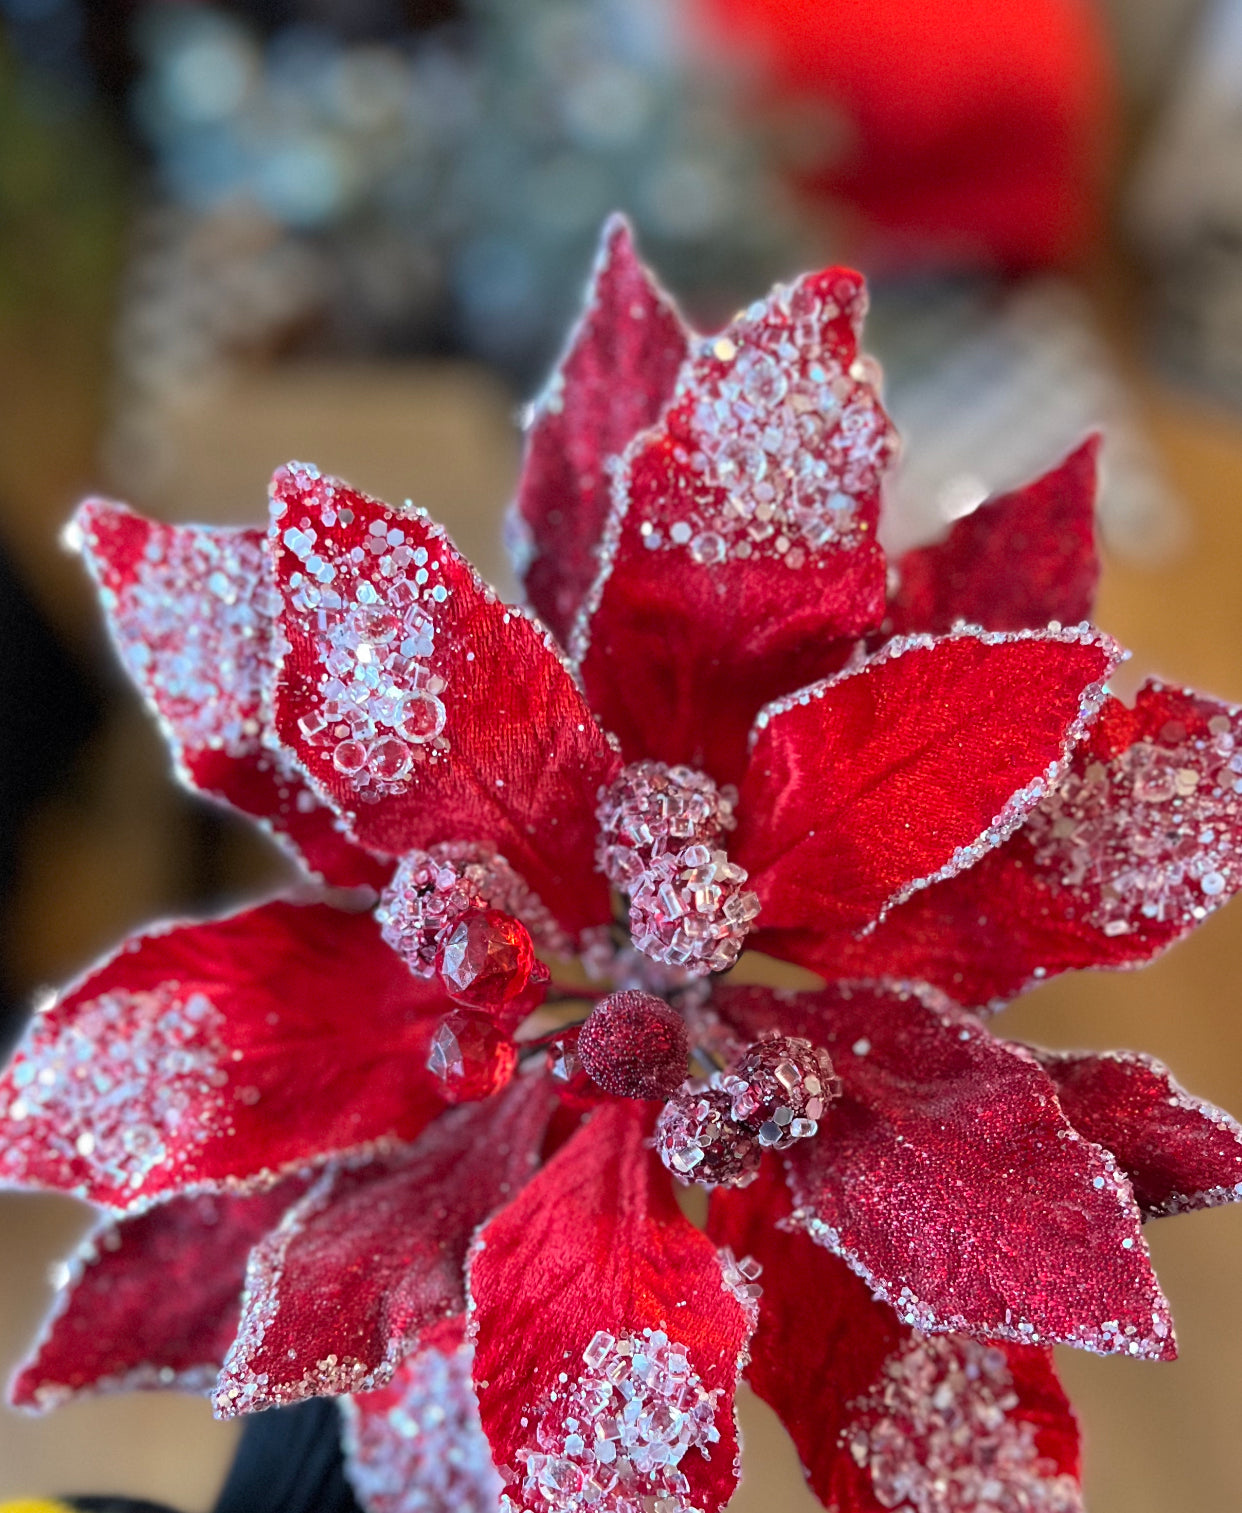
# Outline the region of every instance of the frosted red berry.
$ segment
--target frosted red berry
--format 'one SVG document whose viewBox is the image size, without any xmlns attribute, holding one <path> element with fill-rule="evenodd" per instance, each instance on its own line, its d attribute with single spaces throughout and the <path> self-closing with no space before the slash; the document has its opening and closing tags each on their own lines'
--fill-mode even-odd
<svg viewBox="0 0 1242 1513">
<path fill-rule="evenodd" d="M 449 997 L 471 1009 L 499 1017 L 526 990 L 534 972 L 536 959 L 530 933 L 521 922 L 496 909 L 468 910 L 441 936 L 436 955 L 436 971 Z"/>
<path fill-rule="evenodd" d="M 598 1003 L 580 1029 L 576 1051 L 585 1070 L 598 1085 L 615 1096 L 644 1099 L 665 1099 L 684 1081 L 690 1044 L 684 1019 L 662 999 L 638 990 L 625 990 L 608 995 Z"/>
<path fill-rule="evenodd" d="M 720 1084 L 730 1099 L 731 1116 L 756 1131 L 760 1146 L 783 1151 L 798 1140 L 814 1136 L 830 1101 L 839 1094 L 840 1086 L 827 1051 L 800 1037 L 772 1037 L 753 1044 L 735 1069 Z"/>
<path fill-rule="evenodd" d="M 683 1184 L 743 1187 L 753 1180 L 758 1171 L 761 1152 L 755 1131 L 731 1118 L 729 1096 L 720 1090 L 711 1088 L 698 1092 L 682 1092 L 665 1105 L 655 1127 L 655 1146 L 665 1167 Z"/>
<path fill-rule="evenodd" d="M 440 1082 L 439 1092 L 446 1102 L 455 1104 L 483 1099 L 500 1090 L 511 1080 L 516 1064 L 516 1049 L 511 1039 L 485 1014 L 459 1009 L 444 1017 L 433 1034 L 427 1066 Z"/>
</svg>

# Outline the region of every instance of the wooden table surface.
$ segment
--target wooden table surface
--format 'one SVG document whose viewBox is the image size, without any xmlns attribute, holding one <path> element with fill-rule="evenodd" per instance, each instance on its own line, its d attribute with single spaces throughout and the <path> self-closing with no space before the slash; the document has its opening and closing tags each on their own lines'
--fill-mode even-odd
<svg viewBox="0 0 1242 1513">
<path fill-rule="evenodd" d="M 466 369 L 408 369 L 298 371 L 274 381 L 256 376 L 221 394 L 187 429 L 179 496 L 156 502 L 173 517 L 258 518 L 267 471 L 288 456 L 303 455 L 389 497 L 412 496 L 439 513 L 486 573 L 502 571 L 496 528 L 516 463 L 507 395 Z M 1183 1357 L 1171 1367 L 1062 1352 L 1064 1375 L 1087 1429 L 1088 1501 L 1094 1513 L 1161 1513 L 1242 1506 L 1242 1477 L 1235 1445 L 1242 1418 L 1242 1210 L 1226 1209 L 1157 1222 L 1150 1231 L 1153 1252 L 1177 1318 Z M 44 810 L 32 832 L 18 908 L 7 929 L 26 982 L 55 981 L 131 926 L 178 906 L 188 889 L 182 857 L 194 817 L 167 782 L 157 741 L 131 701 L 118 692 L 112 717 L 73 788 Z M 1107 563 L 1098 619 L 1135 652 L 1135 665 L 1242 702 L 1242 421 L 1142 381 L 1137 396 L 1160 455 L 1190 514 L 1192 537 L 1179 558 L 1150 569 Z M 1234 906 L 1147 972 L 1066 978 L 1032 994 L 998 1021 L 1001 1032 L 1055 1045 L 1134 1046 L 1166 1059 L 1189 1089 L 1242 1112 L 1242 905 Z M 202 1401 L 144 1395 L 79 1404 L 41 1421 L 0 1413 L 0 1498 L 24 1492 L 123 1490 L 169 1501 L 189 1513 L 208 1508 L 231 1451 L 234 1429 L 212 1423 Z M 91 620 L 82 583 L 50 547 L 74 491 L 91 480 L 89 404 L 65 430 L 49 407 L 65 390 L 49 383 L 19 399 L 27 445 L 0 461 L 0 486 L 9 514 L 0 524 L 63 625 L 79 633 Z M 47 1269 L 83 1227 L 85 1211 L 65 1199 L 0 1196 L 0 1366 L 16 1358 L 48 1297 Z M 783 1435 L 761 1405 L 743 1408 L 748 1447 L 737 1513 L 789 1513 L 812 1508 Z M 240 887 L 271 874 L 267 854 L 239 832 L 229 833 L 225 866 Z"/>
</svg>

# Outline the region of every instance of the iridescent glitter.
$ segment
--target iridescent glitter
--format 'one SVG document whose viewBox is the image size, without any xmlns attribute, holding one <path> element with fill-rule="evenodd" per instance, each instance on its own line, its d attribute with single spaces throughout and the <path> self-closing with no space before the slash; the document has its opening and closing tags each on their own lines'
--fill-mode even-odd
<svg viewBox="0 0 1242 1513">
<path fill-rule="evenodd" d="M 736 794 L 692 768 L 642 760 L 628 765 L 601 795 L 597 815 L 600 831 L 596 861 L 611 884 L 629 896 L 632 939 L 638 950 L 665 966 L 681 968 L 695 976 L 729 969 L 736 960 L 760 905 L 755 894 L 743 888 L 748 872 L 731 862 L 719 843 L 736 824 L 732 810 Z"/>
<path fill-rule="evenodd" d="M 1025 828 L 1045 880 L 1087 901 L 1084 919 L 1108 936 L 1125 935 L 1149 922 L 1203 919 L 1242 886 L 1242 857 L 1237 840 L 1242 819 L 1242 717 L 1234 713 L 1213 715 L 1204 737 L 1192 737 L 1180 721 L 1170 721 L 1156 738 L 1137 742 L 1108 762 L 1093 762 L 1081 773 L 1074 772 L 1031 815 Z"/>
<path fill-rule="evenodd" d="M 782 1151 L 800 1140 L 814 1136 L 830 1101 L 840 1093 L 841 1083 L 835 1076 L 829 1053 L 803 1038 L 774 1036 L 752 1045 L 735 1069 L 720 1080 L 720 1087 L 730 1096 L 732 1119 L 755 1130 L 760 1146 Z"/>
<path fill-rule="evenodd" d="M 581 1354 L 586 1368 L 546 1409 L 536 1429 L 537 1451 L 523 1451 L 521 1503 L 506 1495 L 500 1504 L 505 1513 L 577 1513 L 590 1508 L 597 1513 L 695 1513 L 688 1501 L 690 1486 L 679 1466 L 689 1451 L 707 1454 L 720 1437 L 715 1421 L 720 1390 L 705 1390 L 685 1347 L 670 1341 L 665 1331 L 645 1329 L 641 1335 L 616 1336 L 599 1330 Z"/>
<path fill-rule="evenodd" d="M 1036 1423 L 1013 1415 L 1019 1403 L 1004 1351 L 966 1338 L 925 1337 L 916 1334 L 908 1346 L 885 1363 L 881 1383 L 866 1397 L 853 1405 L 855 1415 L 841 1441 L 859 1467 L 868 1471 L 878 1504 L 907 1513 L 1083 1513 L 1079 1483 L 1038 1452 Z"/>
<path fill-rule="evenodd" d="M 719 1088 L 683 1091 L 664 1105 L 655 1128 L 655 1147 L 665 1167 L 684 1185 L 744 1187 L 754 1180 L 759 1168 L 761 1151 L 756 1131 L 732 1118 L 730 1095 Z"/>
<path fill-rule="evenodd" d="M 569 954 L 573 945 L 541 901 L 504 857 L 487 843 L 449 842 L 409 852 L 401 861 L 375 912 L 385 941 L 404 958 L 415 976 L 434 976 L 437 949 L 445 931 L 470 910 L 490 907 L 522 921 L 538 946 L 559 954 Z"/>
<path fill-rule="evenodd" d="M 0 1177 L 7 1166 L 19 1170 L 23 1125 L 37 1120 L 41 1140 L 73 1170 L 84 1165 L 96 1179 L 111 1186 L 141 1187 L 149 1174 L 169 1159 L 169 1142 L 206 1141 L 220 1121 L 228 1078 L 223 1066 L 227 1052 L 216 1036 L 224 1018 L 206 996 L 165 983 L 147 991 L 113 990 L 83 1005 L 55 1032 L 37 1015 L 11 1075 L 17 1094 L 0 1113 L 9 1120 L 9 1137 L 0 1147 Z"/>
<path fill-rule="evenodd" d="M 450 591 L 439 581 L 434 546 L 409 546 L 401 526 L 372 521 L 362 546 L 353 547 L 339 569 L 317 549 L 341 518 L 328 488 L 324 488 L 317 517 L 274 514 L 272 532 L 303 566 L 290 576 L 290 605 L 305 615 L 320 648 L 327 674 L 314 705 L 299 720 L 304 739 L 328 747 L 336 771 L 348 779 L 359 796 L 375 800 L 386 794 L 405 791 L 405 782 L 416 765 L 449 751 L 443 681 L 429 665 L 436 644 L 431 605 L 443 602 Z M 293 464 L 310 481 L 319 480 L 317 470 Z"/>
<path fill-rule="evenodd" d="M 430 1348 L 408 1359 L 382 1394 L 343 1400 L 345 1465 L 347 1478 L 360 1502 L 372 1513 L 488 1513 L 498 1507 L 502 1489 L 479 1418 L 478 1405 L 471 1379 L 474 1346 L 463 1343 L 449 1353 Z"/>
</svg>

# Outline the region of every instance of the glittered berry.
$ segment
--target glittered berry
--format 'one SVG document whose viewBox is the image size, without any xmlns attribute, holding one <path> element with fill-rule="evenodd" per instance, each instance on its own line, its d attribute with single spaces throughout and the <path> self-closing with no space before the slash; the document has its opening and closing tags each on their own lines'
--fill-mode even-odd
<svg viewBox="0 0 1242 1513">
<path fill-rule="evenodd" d="M 495 1017 L 503 1015 L 512 1002 L 522 995 L 530 983 L 536 960 L 530 933 L 521 922 L 496 909 L 479 909 L 466 912 L 444 932 L 437 949 L 436 971 L 448 995 L 464 1006 Z"/>
<path fill-rule="evenodd" d="M 432 1038 L 427 1067 L 438 1079 L 440 1096 L 451 1104 L 483 1099 L 500 1090 L 511 1080 L 516 1063 L 516 1047 L 486 1014 L 460 1010 L 448 1014 L 438 1026 Z"/>
<path fill-rule="evenodd" d="M 696 1093 L 681 1093 L 664 1105 L 655 1128 L 655 1146 L 665 1167 L 685 1185 L 726 1186 L 743 1187 L 757 1175 L 761 1152 L 755 1132 L 731 1118 L 729 1096 L 716 1088 Z"/>
<path fill-rule="evenodd" d="M 683 1018 L 663 1000 L 637 989 L 611 993 L 597 1004 L 579 1031 L 577 1053 L 586 1072 L 599 1086 L 615 1096 L 644 1099 L 667 1099 L 685 1079 L 689 1047 L 688 1033 Z"/>
<path fill-rule="evenodd" d="M 723 1079 L 721 1087 L 729 1095 L 732 1118 L 756 1130 L 761 1147 L 784 1150 L 799 1140 L 813 1136 L 830 1101 L 839 1094 L 840 1086 L 827 1051 L 799 1037 L 773 1037 L 753 1044 L 732 1073 Z"/>
</svg>

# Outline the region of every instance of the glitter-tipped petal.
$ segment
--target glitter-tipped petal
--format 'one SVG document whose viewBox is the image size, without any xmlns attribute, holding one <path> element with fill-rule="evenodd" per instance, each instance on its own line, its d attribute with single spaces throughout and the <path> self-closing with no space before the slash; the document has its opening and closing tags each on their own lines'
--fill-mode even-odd
<svg viewBox="0 0 1242 1513">
<path fill-rule="evenodd" d="M 865 294 L 857 274 L 831 268 L 777 289 L 717 337 L 699 339 L 663 420 L 630 447 L 620 466 L 599 576 L 582 608 L 571 645 L 588 692 L 606 727 L 618 734 L 627 760 L 649 757 L 704 769 L 718 782 L 736 782 L 744 765 L 747 730 L 763 703 L 839 668 L 848 654 L 849 639 L 878 625 L 883 613 L 884 559 L 876 540 L 880 479 L 894 448 L 892 428 L 856 355 Z"/>
<path fill-rule="evenodd" d="M 267 704 L 275 662 L 275 615 L 279 605 L 270 577 L 261 529 L 169 525 L 143 518 L 119 503 L 93 498 L 80 506 L 72 530 L 95 581 L 119 657 L 158 719 L 182 782 L 255 818 L 310 869 L 335 886 L 381 885 L 391 867 L 346 840 L 335 813 L 312 794 L 287 753 L 273 747 Z"/>
<path fill-rule="evenodd" d="M 432 1123 L 413 1146 L 395 1155 L 331 1167 L 250 1258 L 240 1328 L 213 1397 L 217 1414 L 227 1417 L 312 1396 L 369 1390 L 384 1383 L 430 1325 L 465 1310 L 463 1266 L 474 1229 L 517 1192 L 537 1167 L 539 1148 L 557 1100 L 546 1080 L 527 1077 L 490 1101 L 448 1112 Z"/>
<path fill-rule="evenodd" d="M 753 944 L 764 950 L 768 930 L 806 929 L 813 937 L 863 928 L 911 893 L 973 865 L 986 851 L 1002 842 L 1061 775 L 1065 761 L 1104 699 L 1103 683 L 1120 658 L 1114 642 L 1092 630 L 998 634 L 966 631 L 942 638 L 918 637 L 895 641 L 857 668 L 777 702 L 761 714 L 738 808 L 740 828 L 729 855 L 747 870 L 762 907 Z"/>
<path fill-rule="evenodd" d="M 406 1359 L 386 1387 L 342 1400 L 345 1474 L 366 1513 L 497 1513 L 503 1488 L 479 1420 L 478 1405 L 471 1377 L 474 1348 L 464 1339 L 465 1321 L 460 1315 L 428 1329 L 417 1352 Z"/>
<path fill-rule="evenodd" d="M 882 975 L 930 981 L 961 1003 L 997 1008 L 1023 990 L 1070 969 L 1141 966 L 1186 935 L 1242 887 L 1242 708 L 1151 681 L 1140 690 L 1133 709 L 1109 698 L 1059 789 L 1038 805 L 1020 831 L 977 866 L 908 900 L 863 941 L 815 929 L 768 934 L 763 948 L 829 976 Z"/>
<path fill-rule="evenodd" d="M 792 1204 L 777 1162 L 770 1162 L 753 1186 L 713 1193 L 707 1231 L 714 1241 L 760 1266 L 759 1325 L 752 1341 L 746 1381 L 776 1411 L 793 1439 L 813 1490 L 826 1507 L 860 1513 L 897 1506 L 947 1513 L 973 1513 L 982 1507 L 1023 1509 L 1028 1513 L 1081 1513 L 1078 1430 L 1047 1351 L 1035 1347 L 987 1345 L 961 1336 L 924 1337 L 904 1324 L 837 1258 L 787 1224 Z"/>
<path fill-rule="evenodd" d="M 898 587 L 889 604 L 885 627 L 892 634 L 948 632 L 956 623 L 978 624 L 989 630 L 1012 631 L 1045 626 L 1052 620 L 1069 626 L 1090 618 L 1100 569 L 1094 541 L 1094 513 L 1100 436 L 1093 435 L 1049 472 L 1021 488 L 986 501 L 973 513 L 955 522 L 944 541 L 908 552 L 897 564 Z"/>
<path fill-rule="evenodd" d="M 690 339 L 673 305 L 638 258 L 627 223 L 616 216 L 605 227 L 584 313 L 548 386 L 533 407 L 511 529 L 518 538 L 519 565 L 529 602 L 562 642 L 567 643 L 577 610 L 600 569 L 597 554 L 609 508 L 612 464 L 640 432 L 654 423 L 671 397 Z"/>
<path fill-rule="evenodd" d="M 1185 1092 L 1162 1063 L 1136 1052 L 1053 1052 L 1036 1049 L 1036 1054 L 1056 1086 L 1058 1097 L 1070 1121 L 1084 1137 L 1110 1150 L 1131 1181 L 1137 1202 L 1149 1218 L 1242 1200 L 1242 1127 L 1224 1111 Z"/>
<path fill-rule="evenodd" d="M 287 642 L 276 681 L 275 718 L 279 736 L 295 751 L 316 789 L 331 800 L 363 844 L 395 856 L 443 842 L 485 843 L 503 854 L 564 928 L 576 931 L 609 919 L 606 885 L 593 869 L 595 794 L 620 765 L 543 628 L 496 598 L 436 526 L 420 511 L 396 511 L 306 466 L 292 463 L 273 476 L 270 538 L 282 600 L 281 626 Z"/>
<path fill-rule="evenodd" d="M 246 1197 L 207 1193 L 170 1199 L 137 1216 L 99 1222 L 69 1262 L 68 1277 L 40 1337 L 12 1382 L 9 1401 L 20 1407 L 46 1411 L 80 1395 L 160 1388 L 205 1392 L 212 1384 L 235 1336 L 248 1252 L 305 1190 L 305 1179 L 291 1178 L 264 1192 Z"/>
<path fill-rule="evenodd" d="M 671 1183 L 644 1143 L 650 1132 L 651 1107 L 630 1101 L 605 1106 L 567 1143 L 517 1198 L 482 1230 L 469 1268 L 476 1379 L 482 1419 L 495 1457 L 526 1496 L 519 1504 L 561 1513 L 597 1506 L 598 1484 L 646 1508 L 646 1499 L 666 1498 L 671 1513 L 693 1508 L 713 1513 L 727 1502 L 737 1482 L 733 1397 L 740 1359 L 753 1324 L 753 1307 L 726 1288 L 720 1258 L 711 1242 L 683 1218 L 672 1196 Z"/>
<path fill-rule="evenodd" d="M 813 1139 L 799 1142 L 786 1158 L 798 1219 L 816 1240 L 840 1256 L 908 1323 L 928 1331 L 968 1333 L 1025 1344 L 1072 1343 L 1086 1349 L 1164 1359 L 1175 1354 L 1168 1309 L 1150 1266 L 1131 1185 L 1110 1154 L 1075 1132 L 1057 1102 L 1054 1085 L 1029 1051 L 997 1040 L 981 1024 L 934 993 L 863 984 L 846 984 L 819 992 L 781 996 L 761 989 L 722 989 L 713 1001 L 728 1021 L 751 1035 L 770 1028 L 803 1035 L 828 1049 L 842 1085 Z"/>
<path fill-rule="evenodd" d="M 275 902 L 221 920 L 166 928 L 135 937 L 36 1016 L 0 1084 L 0 1115 L 7 1135 L 0 1149 L 0 1185 L 60 1189 L 122 1211 L 144 1205 L 191 1186 L 261 1187 L 295 1166 L 390 1139 L 413 1139 L 441 1106 L 425 1063 L 436 1020 L 451 1006 L 437 985 L 416 980 L 382 940 L 373 918 L 326 907 Z"/>
</svg>

